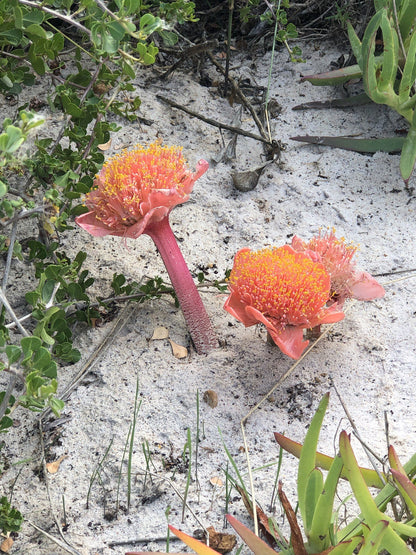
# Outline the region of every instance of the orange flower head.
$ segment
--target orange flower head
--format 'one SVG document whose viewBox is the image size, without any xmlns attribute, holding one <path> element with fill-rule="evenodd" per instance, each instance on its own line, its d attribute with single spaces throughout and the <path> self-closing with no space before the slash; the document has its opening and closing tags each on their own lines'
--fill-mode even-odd
<svg viewBox="0 0 416 555">
<path fill-rule="evenodd" d="M 263 323 L 281 350 L 293 358 L 298 358 L 309 343 L 303 340 L 303 329 L 314 327 L 321 324 L 338 321 L 344 317 L 343 313 L 339 312 L 335 304 L 329 308 L 325 306 L 329 298 L 330 288 L 330 277 L 322 264 L 314 261 L 305 253 L 297 252 L 288 245 L 278 248 L 268 248 L 255 252 L 248 249 L 242 249 L 237 253 L 229 280 L 229 288 L 231 293 L 223 307 L 246 326 Z"/>
<path fill-rule="evenodd" d="M 339 306 L 348 298 L 354 298 L 358 300 L 370 300 L 383 296 L 385 292 L 383 287 L 368 273 L 356 269 L 355 261 L 352 260 L 359 247 L 352 244 L 347 244 L 344 238 L 336 238 L 334 230 L 324 233 L 320 233 L 314 237 L 307 243 L 295 236 L 292 241 L 292 246 L 295 250 L 307 253 L 312 259 L 322 263 L 331 277 L 331 291 L 330 293 L 331 301 L 337 301 Z"/>
<path fill-rule="evenodd" d="M 162 146 L 158 141 L 146 147 L 138 145 L 132 151 L 124 151 L 108 160 L 96 177 L 94 184 L 95 188 L 87 194 L 85 202 L 90 211 L 76 218 L 76 223 L 95 236 L 114 235 L 118 236 L 136 238 L 144 232 L 147 225 L 160 221 L 169 214 L 173 207 L 188 200 L 195 182 L 208 168 L 208 163 L 201 159 L 194 174 L 190 171 L 179 147 Z"/>
</svg>

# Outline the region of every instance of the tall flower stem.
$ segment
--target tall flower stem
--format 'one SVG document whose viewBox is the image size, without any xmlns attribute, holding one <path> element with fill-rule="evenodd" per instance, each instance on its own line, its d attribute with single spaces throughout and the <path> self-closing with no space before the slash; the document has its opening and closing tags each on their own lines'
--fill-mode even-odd
<svg viewBox="0 0 416 555">
<path fill-rule="evenodd" d="M 205 354 L 218 346 L 218 341 L 207 313 L 195 284 L 175 238 L 169 223 L 168 216 L 165 216 L 161 221 L 149 224 L 145 228 L 144 233 L 150 236 L 154 242 L 163 260 L 178 299 L 189 331 L 196 349 L 199 354 Z"/>
</svg>

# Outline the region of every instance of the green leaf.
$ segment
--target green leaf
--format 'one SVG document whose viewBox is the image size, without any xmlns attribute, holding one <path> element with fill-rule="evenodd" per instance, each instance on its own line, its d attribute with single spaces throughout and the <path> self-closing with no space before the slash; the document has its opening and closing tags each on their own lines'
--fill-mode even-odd
<svg viewBox="0 0 416 555">
<path fill-rule="evenodd" d="M 291 137 L 291 140 L 326 146 L 363 153 L 386 152 L 390 153 L 399 152 L 403 149 L 406 139 L 402 137 L 395 137 L 376 139 L 361 139 L 346 137 L 312 136 L 307 135 L 301 136 Z"/>
<path fill-rule="evenodd" d="M 4 433 L 5 432 L 13 425 L 13 420 L 9 417 L 4 415 L 0 421 L 0 433 Z"/>
<path fill-rule="evenodd" d="M 23 32 L 18 28 L 14 29 L 9 29 L 2 31 L 0 31 L 0 39 L 3 39 L 11 45 L 16 47 L 20 45 L 23 38 Z"/>
<path fill-rule="evenodd" d="M 49 400 L 48 404 L 55 416 L 59 417 L 61 412 L 66 404 L 61 400 L 54 398 L 56 397 L 51 397 Z"/>
<path fill-rule="evenodd" d="M 404 142 L 401 154 L 400 163 L 400 169 L 402 177 L 407 185 L 413 170 L 414 166 L 416 162 L 416 110 L 415 110 L 413 119 L 412 126 L 409 130 Z"/>
<path fill-rule="evenodd" d="M 383 10 L 382 17 L 380 25 L 382 30 L 383 38 L 383 59 L 382 70 L 378 80 L 378 89 L 381 91 L 389 91 L 394 94 L 394 86 L 398 69 L 398 62 L 399 46 L 397 32 L 390 22 L 390 20 L 387 15 L 387 11 Z"/>
<path fill-rule="evenodd" d="M 17 5 L 16 4 L 13 8 L 13 12 L 14 24 L 15 29 L 22 29 L 23 27 L 23 15 L 21 7 Z"/>
<path fill-rule="evenodd" d="M 41 347 L 41 342 L 38 337 L 31 336 L 29 337 L 25 337 L 21 339 L 21 345 L 24 355 L 30 354 L 37 350 Z"/>
<path fill-rule="evenodd" d="M 329 529 L 331 525 L 331 520 L 333 512 L 333 507 L 338 483 L 343 465 L 340 455 L 334 458 L 327 476 L 322 490 L 316 502 L 312 523 L 310 527 L 308 535 L 309 543 L 314 552 L 320 552 L 329 547 L 330 543 L 330 536 Z"/>
<path fill-rule="evenodd" d="M 284 450 L 298 458 L 300 457 L 301 452 L 303 445 L 292 440 L 276 432 L 275 431 L 274 435 L 277 442 Z M 367 485 L 370 487 L 374 487 L 379 489 L 383 488 L 385 482 L 382 481 L 375 470 L 361 467 L 360 468 Z M 316 454 L 316 466 L 329 471 L 334 461 L 334 458 L 317 451 Z M 341 472 L 341 477 L 346 478 L 345 472 Z M 383 474 L 382 477 L 386 478 Z"/>
<path fill-rule="evenodd" d="M 378 11 L 371 19 L 367 26 L 363 37 L 362 46 L 363 72 L 363 76 L 365 88 L 367 95 L 374 100 L 374 95 L 377 90 L 377 82 L 376 71 L 380 64 L 376 62 L 374 55 L 376 35 L 381 22 L 383 11 Z"/>
<path fill-rule="evenodd" d="M 42 57 L 35 55 L 31 48 L 30 48 L 28 57 L 35 72 L 39 75 L 44 75 L 48 69 Z"/>
<path fill-rule="evenodd" d="M 401 36 L 404 42 L 405 42 L 415 23 L 416 13 L 416 3 L 412 0 L 402 0 L 398 11 L 399 27 Z"/>
<path fill-rule="evenodd" d="M 378 521 L 385 519 L 391 523 L 391 527 L 388 527 L 382 541 L 382 548 L 396 555 L 407 555 L 411 552 L 398 534 L 402 533 L 416 538 L 416 529 L 401 523 L 396 523 L 379 510 L 366 485 L 359 468 L 354 454 L 351 447 L 349 438 L 347 433 L 344 430 L 340 435 L 340 450 L 345 470 L 356 500 L 359 505 L 366 522 L 371 527 L 375 526 Z"/>
<path fill-rule="evenodd" d="M 51 280 L 46 280 L 42 288 L 41 292 L 41 296 L 42 302 L 47 303 L 48 303 L 52 296 L 56 283 L 55 281 Z"/>
<path fill-rule="evenodd" d="M 359 65 L 355 65 L 328 72 L 318 74 L 303 76 L 301 81 L 307 81 L 316 86 L 321 86 L 336 85 L 344 83 L 352 79 L 358 79 L 362 77 L 362 72 Z"/>
<path fill-rule="evenodd" d="M 385 520 L 380 520 L 375 526 L 371 528 L 370 532 L 365 535 L 365 540 L 363 545 L 360 550 L 360 555 L 377 555 L 380 550 L 381 543 L 389 525 L 389 522 Z"/>
<path fill-rule="evenodd" d="M 400 81 L 399 90 L 399 98 L 401 104 L 405 102 L 409 99 L 412 86 L 415 82 L 416 78 L 416 31 L 412 36 L 408 49 L 407 54 L 406 61 L 403 70 L 402 76 Z"/>
<path fill-rule="evenodd" d="M 303 444 L 299 460 L 297 486 L 298 500 L 299 507 L 303 521 L 306 522 L 307 508 L 306 504 L 307 484 L 311 473 L 316 465 L 316 454 L 319 435 L 323 420 L 329 401 L 329 393 L 327 393 L 321 401 L 312 419 Z"/>
<path fill-rule="evenodd" d="M 355 57 L 358 65 L 362 71 L 362 49 L 361 51 L 362 44 L 359 38 L 354 29 L 348 20 L 347 25 L 348 37 Z"/>
<path fill-rule="evenodd" d="M 322 472 L 315 467 L 309 475 L 306 486 L 305 499 L 305 515 L 303 520 L 306 534 L 309 538 L 309 533 L 312 523 L 314 516 L 316 505 L 319 497 L 323 491 L 323 477 Z"/>
<path fill-rule="evenodd" d="M 15 345 L 7 345 L 5 348 L 5 352 L 8 359 L 9 365 L 9 366 L 17 362 L 20 358 L 22 354 L 22 352 L 21 348 Z"/>
<path fill-rule="evenodd" d="M 83 110 L 81 109 L 75 104 L 71 101 L 67 95 L 63 94 L 61 96 L 61 101 L 64 109 L 66 113 L 76 119 L 79 119 L 83 117 Z"/>
<path fill-rule="evenodd" d="M 158 33 L 161 37 L 163 41 L 166 46 L 172 47 L 176 45 L 178 41 L 178 36 L 175 32 L 166 30 L 162 29 L 164 30 L 159 30 Z"/>
<path fill-rule="evenodd" d="M 47 40 L 48 36 L 44 28 L 37 24 L 32 24 L 28 26 L 27 26 L 25 30 L 26 33 L 33 38 L 36 37 L 43 38 L 41 39 Z"/>
<path fill-rule="evenodd" d="M 0 150 L 8 154 L 11 154 L 17 150 L 25 140 L 25 138 L 20 128 L 12 125 L 6 126 L 5 132 L 0 134 Z"/>
<path fill-rule="evenodd" d="M 0 198 L 6 195 L 8 191 L 8 188 L 6 183 L 0 179 Z"/>
</svg>

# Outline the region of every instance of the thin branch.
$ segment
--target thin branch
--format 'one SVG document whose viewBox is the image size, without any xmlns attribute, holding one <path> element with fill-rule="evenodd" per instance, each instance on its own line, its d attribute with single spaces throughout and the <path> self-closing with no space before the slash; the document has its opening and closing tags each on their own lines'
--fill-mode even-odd
<svg viewBox="0 0 416 555">
<path fill-rule="evenodd" d="M 2 283 L 3 290 L 6 289 L 13 255 L 14 245 L 16 241 L 16 238 L 18 222 L 19 221 L 15 220 L 12 229 L 9 240 L 10 240 L 6 262 Z M 0 301 L 0 312 L 2 308 L 2 303 Z"/>
<path fill-rule="evenodd" d="M 135 307 L 130 304 L 127 304 L 120 313 L 110 330 L 79 371 L 68 386 L 64 390 L 59 397 L 64 401 L 67 400 L 71 393 L 94 366 L 97 362 L 102 354 L 112 343 L 118 334 L 134 313 Z M 49 407 L 41 414 L 40 419 L 44 419 L 51 411 Z"/>
<path fill-rule="evenodd" d="M 53 536 L 38 526 L 28 519 L 25 520 L 29 524 L 39 532 L 60 547 L 65 551 L 73 555 L 81 555 L 81 553 L 77 551 L 70 546 L 65 543 L 57 538 Z"/>
<path fill-rule="evenodd" d="M 74 20 L 70 17 L 63 14 L 57 11 L 51 9 L 42 4 L 37 4 L 39 3 L 29 0 L 18 0 L 20 4 L 21 4 L 38 9 L 55 17 L 62 20 L 71 25 L 77 28 L 88 35 L 90 38 L 91 34 L 91 31 L 81 24 Z"/>
<path fill-rule="evenodd" d="M 382 465 L 382 462 L 378 456 L 372 451 L 364 441 L 361 436 L 356 425 L 347 408 L 336 386 L 332 377 L 330 377 L 330 381 L 332 386 L 333 387 L 347 417 L 353 430 L 355 436 L 361 444 L 370 462 L 377 474 L 383 484 L 386 484 L 386 480 L 382 475 L 377 466 L 375 459 L 377 459 Z"/>
<path fill-rule="evenodd" d="M 5 228 L 9 226 L 14 224 L 16 222 L 29 217 L 36 214 L 40 214 L 44 212 L 44 208 L 42 207 L 38 207 L 28 210 L 23 210 L 17 214 L 12 218 L 3 223 L 4 222 L 0 222 L 0 228 Z"/>
<path fill-rule="evenodd" d="M 2 402 L 0 406 L 0 422 L 5 414 L 8 407 L 10 398 L 12 394 L 18 379 L 17 375 L 15 373 L 11 374 L 9 378 L 9 382 L 3 398 Z"/>
<path fill-rule="evenodd" d="M 265 144 L 272 146 L 275 142 L 268 135 L 264 127 L 252 105 L 248 99 L 244 94 L 234 79 L 230 76 L 228 76 L 228 80 L 232 86 L 233 89 L 247 109 L 248 109 L 256 124 Z M 225 70 L 212 54 L 208 52 L 208 55 L 213 64 L 225 75 Z"/>
<path fill-rule="evenodd" d="M 18 318 L 10 304 L 1 287 L 0 288 L 0 300 L 6 309 L 6 310 L 13 321 L 16 325 L 19 330 L 25 337 L 29 337 L 29 334 L 21 324 Z"/>
<path fill-rule="evenodd" d="M 175 102 L 174 101 L 157 93 L 156 98 L 175 108 L 179 109 L 191 116 L 199 119 L 210 125 L 214 126 L 221 129 L 225 129 L 232 132 L 254 139 L 263 143 L 273 148 L 275 145 L 275 141 L 269 141 L 269 139 L 260 136 L 237 127 L 219 122 L 210 118 L 208 118 L 185 107 Z"/>
</svg>

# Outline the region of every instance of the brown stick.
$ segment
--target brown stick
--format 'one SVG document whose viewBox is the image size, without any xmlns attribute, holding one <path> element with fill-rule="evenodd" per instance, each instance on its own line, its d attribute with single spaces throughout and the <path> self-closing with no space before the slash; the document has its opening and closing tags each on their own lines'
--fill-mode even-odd
<svg viewBox="0 0 416 555">
<path fill-rule="evenodd" d="M 266 140 L 268 144 L 271 144 L 271 140 L 264 128 L 264 127 L 252 105 L 248 99 L 244 94 L 234 79 L 228 75 L 228 80 L 232 86 L 233 89 L 247 109 L 249 110 L 259 130 L 261 136 Z M 225 70 L 223 67 L 209 51 L 208 55 L 213 64 L 225 75 Z"/>
<path fill-rule="evenodd" d="M 204 116 L 185 107 L 175 102 L 174 101 L 159 94 L 155 97 L 173 107 L 181 110 L 193 117 L 195 117 L 211 125 L 221 129 L 225 129 L 232 132 L 254 139 L 263 143 L 267 145 L 272 148 L 276 147 L 277 143 L 261 136 L 231 125 L 225 124 Z"/>
</svg>

